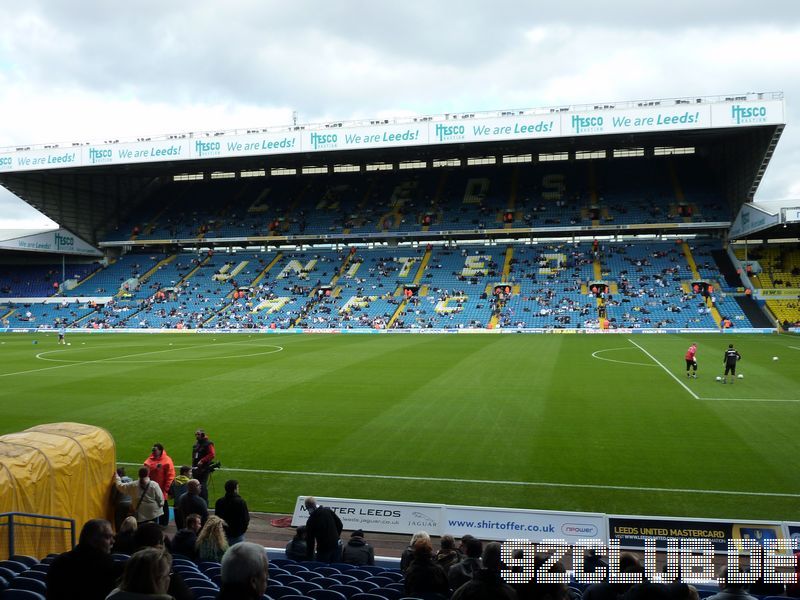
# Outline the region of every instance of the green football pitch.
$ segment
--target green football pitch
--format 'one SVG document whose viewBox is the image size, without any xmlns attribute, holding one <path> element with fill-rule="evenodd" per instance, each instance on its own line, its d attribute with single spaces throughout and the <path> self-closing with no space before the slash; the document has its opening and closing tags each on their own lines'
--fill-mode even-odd
<svg viewBox="0 0 800 600">
<path fill-rule="evenodd" d="M 189 461 L 195 428 L 206 428 L 224 468 L 213 476 L 210 497 L 221 496 L 225 479 L 235 478 L 252 509 L 288 513 L 298 495 L 310 495 L 507 507 L 746 519 L 799 519 L 800 493 L 797 460 L 800 455 L 800 338 L 774 335 L 314 335 L 68 334 L 69 346 L 58 346 L 52 333 L 0 335 L 0 433 L 15 432 L 45 422 L 72 421 L 108 428 L 117 443 L 117 460 L 130 465 L 142 463 L 154 442 L 162 442 L 177 465 Z M 717 383 L 726 344 L 734 343 L 742 355 L 736 385 Z M 698 341 L 698 379 L 686 379 L 683 354 L 691 341 Z"/>
</svg>

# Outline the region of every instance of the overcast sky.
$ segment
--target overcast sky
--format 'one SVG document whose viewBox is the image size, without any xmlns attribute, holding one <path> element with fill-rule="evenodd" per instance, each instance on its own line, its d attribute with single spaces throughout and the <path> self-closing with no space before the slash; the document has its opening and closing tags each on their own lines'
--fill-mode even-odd
<svg viewBox="0 0 800 600">
<path fill-rule="evenodd" d="M 787 125 L 756 200 L 800 198 L 800 32 L 800 4 L 797 0 L 631 1 L 456 1 L 406 0 L 399 2 L 336 0 L 280 2 L 269 0 L 219 0 L 111 2 L 104 0 L 27 0 L 4 5 L 0 41 L 0 147 L 81 140 L 91 141 L 200 130 L 240 129 L 289 124 L 295 110 L 301 122 L 412 115 L 781 90 L 786 95 Z M 0 228 L 42 226 L 50 221 L 17 199 L 0 196 Z"/>
</svg>

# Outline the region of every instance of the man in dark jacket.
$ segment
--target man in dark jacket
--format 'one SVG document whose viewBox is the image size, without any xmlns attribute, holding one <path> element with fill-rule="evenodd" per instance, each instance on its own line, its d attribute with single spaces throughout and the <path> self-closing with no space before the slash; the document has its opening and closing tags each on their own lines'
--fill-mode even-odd
<svg viewBox="0 0 800 600">
<path fill-rule="evenodd" d="M 195 547 L 197 536 L 201 529 L 201 517 L 194 513 L 187 516 L 185 520 L 186 527 L 177 531 L 172 540 L 171 549 L 174 554 L 184 556 L 190 559 L 194 559 L 196 550 Z"/>
<path fill-rule="evenodd" d="M 110 522 L 100 519 L 95 519 L 87 522 L 82 528 L 77 546 L 72 550 L 58 556 L 53 562 L 47 574 L 47 600 L 104 600 L 114 587 L 118 578 L 122 574 L 123 564 L 115 562 L 111 557 L 111 549 L 114 537 Z"/>
<path fill-rule="evenodd" d="M 451 589 L 455 590 L 468 581 L 472 579 L 473 574 L 481 568 L 480 558 L 482 553 L 483 547 L 482 542 L 472 536 L 465 536 L 462 539 L 462 546 L 464 551 L 465 557 L 461 562 L 451 566 L 448 572 L 448 579 Z"/>
<path fill-rule="evenodd" d="M 364 531 L 359 529 L 351 533 L 351 538 L 344 547 L 342 553 L 342 562 L 354 565 L 374 565 L 374 548 L 364 540 Z"/>
<path fill-rule="evenodd" d="M 187 492 L 183 495 L 178 503 L 178 508 L 176 522 L 176 526 L 182 529 L 185 525 L 181 516 L 194 513 L 200 515 L 202 526 L 208 518 L 208 508 L 206 503 L 200 495 L 201 485 L 197 479 L 191 479 L 187 485 Z"/>
<path fill-rule="evenodd" d="M 482 559 L 483 567 L 474 573 L 472 579 L 465 583 L 454 592 L 451 600 L 517 600 L 518 596 L 515 590 L 502 579 L 501 574 L 502 563 L 501 558 L 501 544 L 497 542 L 490 542 L 484 549 Z"/>
<path fill-rule="evenodd" d="M 343 527 L 341 520 L 329 507 L 318 506 L 314 497 L 307 497 L 304 502 L 305 507 L 309 514 L 306 524 L 307 542 L 306 556 L 309 561 L 315 559 L 314 550 L 316 545 L 316 560 L 329 563 L 338 562 L 341 554 L 340 537 Z"/>
<path fill-rule="evenodd" d="M 225 484 L 225 496 L 217 500 L 215 504 L 215 514 L 227 523 L 227 528 L 226 532 L 228 540 L 230 546 L 245 540 L 245 533 L 248 527 L 250 519 L 249 511 L 246 502 L 238 493 L 240 483 L 236 480 L 228 480 Z"/>
</svg>

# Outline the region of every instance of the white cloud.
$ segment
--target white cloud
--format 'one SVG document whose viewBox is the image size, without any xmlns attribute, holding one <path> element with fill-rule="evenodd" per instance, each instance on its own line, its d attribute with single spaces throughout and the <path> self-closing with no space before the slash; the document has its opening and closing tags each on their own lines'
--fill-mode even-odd
<svg viewBox="0 0 800 600">
<path fill-rule="evenodd" d="M 295 109 L 303 122 L 425 114 L 779 90 L 786 92 L 789 121 L 800 112 L 800 67 L 796 58 L 800 40 L 800 4 L 766 0 L 754 6 L 741 0 L 679 1 L 664 5 L 630 1 L 607 3 L 580 1 L 550 5 L 499 0 L 489 5 L 470 0 L 453 4 L 407 0 L 400 4 L 368 3 L 356 0 L 292 2 L 232 0 L 224 5 L 208 0 L 114 4 L 93 0 L 73 4 L 47 0 L 31 0 L 4 11 L 4 34 L 0 39 L 0 146 L 144 137 L 173 132 L 243 129 L 290 123 Z M 800 152 L 800 134 L 789 124 L 758 195 L 761 199 L 798 196 L 800 177 L 795 168 Z M 11 211 L 0 203 L 0 225 Z"/>
</svg>

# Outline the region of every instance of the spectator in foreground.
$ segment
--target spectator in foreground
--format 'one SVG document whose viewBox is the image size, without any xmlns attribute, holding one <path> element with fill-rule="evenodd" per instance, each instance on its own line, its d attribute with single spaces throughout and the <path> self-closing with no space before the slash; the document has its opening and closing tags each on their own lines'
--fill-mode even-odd
<svg viewBox="0 0 800 600">
<path fill-rule="evenodd" d="M 480 559 L 483 549 L 483 545 L 481 541 L 471 536 L 464 536 L 462 539 L 462 545 L 464 549 L 465 558 L 458 563 L 450 567 L 448 574 L 448 579 L 451 589 L 456 590 L 465 583 L 472 579 L 474 573 L 478 571 L 481 567 L 481 563 Z"/>
<path fill-rule="evenodd" d="M 372 546 L 364 540 L 364 531 L 359 529 L 351 533 L 350 539 L 343 549 L 342 554 L 342 562 L 354 565 L 374 565 L 374 550 Z"/>
<path fill-rule="evenodd" d="M 721 575 L 722 582 L 719 586 L 722 588 L 720 592 L 711 596 L 707 597 L 707 600 L 757 600 L 756 598 L 748 593 L 746 589 L 746 584 L 728 582 L 727 577 L 727 568 L 723 568 Z"/>
<path fill-rule="evenodd" d="M 425 531 L 418 531 L 412 535 L 409 545 L 403 552 L 401 555 L 400 570 L 405 573 L 413 558 L 414 548 L 417 543 L 422 540 L 427 540 L 429 544 L 431 542 L 429 534 Z"/>
<path fill-rule="evenodd" d="M 207 561 L 220 562 L 225 552 L 229 547 L 224 531 L 225 522 L 215 515 L 208 518 L 206 523 L 198 534 L 195 546 L 196 552 L 196 559 L 199 561 Z"/>
<path fill-rule="evenodd" d="M 224 520 L 227 524 L 227 530 L 226 530 L 228 541 L 231 546 L 237 543 L 245 540 L 245 534 L 249 525 L 250 517 L 249 511 L 245 501 L 239 494 L 239 482 L 236 480 L 228 480 L 225 484 L 225 496 L 217 500 L 215 504 L 215 515 Z"/>
<path fill-rule="evenodd" d="M 230 547 L 223 557 L 221 563 L 221 587 L 217 600 L 261 600 L 265 593 L 268 579 L 268 559 L 265 549 L 261 546 L 247 542 L 241 542 Z"/>
<path fill-rule="evenodd" d="M 483 567 L 473 574 L 472 579 L 458 588 L 452 596 L 452 600 L 517 600 L 517 593 L 510 585 L 505 582 L 501 576 L 502 563 L 501 558 L 501 544 L 497 542 L 488 543 L 483 551 L 482 558 Z"/>
<path fill-rule="evenodd" d="M 114 537 L 110 522 L 100 519 L 94 519 L 85 523 L 80 533 L 78 545 L 72 550 L 58 556 L 51 565 L 47 574 L 47 600 L 104 600 L 114 587 L 118 578 L 122 572 L 122 565 L 111 558 L 111 553 Z"/>
<path fill-rule="evenodd" d="M 107 597 L 111 600 L 173 600 L 172 596 L 167 593 L 171 575 L 172 559 L 169 553 L 163 548 L 145 548 L 134 553 L 125 563 L 124 572 L 119 586 Z"/>
<path fill-rule="evenodd" d="M 432 547 L 429 536 L 427 539 L 422 538 L 417 541 L 413 547 L 413 552 L 411 561 L 405 572 L 405 593 L 410 596 L 424 595 L 428 597 L 432 594 L 439 594 L 448 599 L 450 590 L 446 573 L 434 560 Z"/>
<path fill-rule="evenodd" d="M 436 555 L 436 561 L 447 573 L 451 566 L 459 562 L 462 558 L 455 544 L 455 538 L 451 535 L 445 535 L 441 537 L 440 548 Z"/>
<path fill-rule="evenodd" d="M 285 550 L 286 558 L 297 561 L 301 561 L 306 560 L 307 545 L 306 540 L 306 526 L 298 526 L 295 535 L 287 544 Z"/>
<path fill-rule="evenodd" d="M 135 539 L 137 547 L 137 551 L 148 548 L 153 548 L 159 550 L 168 550 L 167 545 L 169 541 L 160 525 L 151 522 L 140 525 L 136 532 Z M 193 600 L 193 594 L 180 573 L 176 572 L 170 577 L 167 592 L 174 600 Z"/>
</svg>

